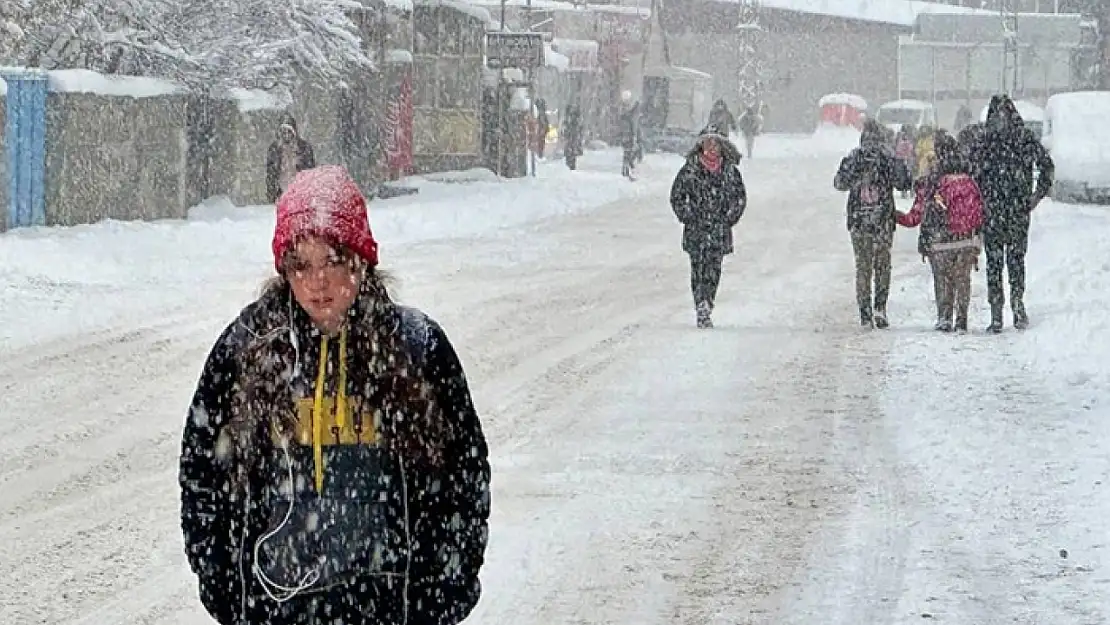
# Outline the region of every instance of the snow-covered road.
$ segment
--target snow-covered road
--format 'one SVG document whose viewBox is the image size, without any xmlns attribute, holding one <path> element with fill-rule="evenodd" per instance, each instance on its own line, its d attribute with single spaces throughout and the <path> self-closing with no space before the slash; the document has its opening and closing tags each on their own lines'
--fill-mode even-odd
<svg viewBox="0 0 1110 625">
<path fill-rule="evenodd" d="M 843 225 L 843 197 L 829 188 L 837 154 L 801 157 L 798 146 L 783 144 L 744 166 L 752 202 L 737 232 L 738 253 L 727 262 L 713 331 L 694 330 L 685 257 L 664 195 L 677 161 L 652 158 L 635 190 L 611 174 L 608 204 L 571 204 L 497 230 L 469 230 L 450 238 L 387 235 L 404 218 L 382 208 L 383 262 L 400 277 L 399 299 L 424 308 L 444 325 L 461 353 L 490 442 L 494 475 L 494 511 L 482 602 L 468 622 L 478 625 L 771 623 L 845 625 L 920 622 L 924 614 L 953 623 L 1102 623 L 1107 613 L 1102 546 L 1110 379 L 1094 358 L 1082 359 L 1084 378 L 1061 373 L 1070 349 L 1103 349 L 1076 338 L 1063 346 L 1047 338 L 1054 317 L 1080 333 L 1103 322 L 1035 298 L 1091 283 L 1109 269 L 1067 276 L 1057 247 L 1035 239 L 1031 253 L 1030 308 L 1036 326 L 1024 335 L 953 337 L 932 333 L 927 272 L 914 255 L 913 233 L 900 234 L 890 332 L 862 332 L 855 325 L 850 248 Z M 112 230 L 113 241 L 153 241 L 152 228 L 179 228 L 183 265 L 174 265 L 163 287 L 148 266 L 125 289 L 95 299 L 108 280 L 68 285 L 24 255 L 61 251 L 70 232 L 0 238 L 5 293 L 20 296 L 0 305 L 0 319 L 28 329 L 7 335 L 0 360 L 0 555 L 0 623 L 82 625 L 207 623 L 181 551 L 176 466 L 181 423 L 204 353 L 265 272 L 267 224 L 258 220 Z M 44 302 L 113 306 L 80 334 L 42 327 L 19 302 Z M 1076 218 L 1110 230 L 1110 218 L 1068 207 L 1049 207 L 1037 223 L 1046 237 L 1070 236 Z M 121 245 L 115 267 L 135 262 Z M 66 319 L 61 308 L 42 312 L 49 319 Z"/>
</svg>

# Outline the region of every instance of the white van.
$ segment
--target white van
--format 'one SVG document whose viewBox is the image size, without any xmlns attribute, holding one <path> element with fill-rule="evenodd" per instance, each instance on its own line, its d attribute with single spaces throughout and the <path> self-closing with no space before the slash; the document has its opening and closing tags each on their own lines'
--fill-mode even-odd
<svg viewBox="0 0 1110 625">
<path fill-rule="evenodd" d="M 1050 97 L 1045 108 L 1045 119 L 1042 143 L 1049 151 L 1055 164 L 1055 178 L 1052 193 L 1053 199 L 1064 201 L 1110 202 L 1110 123 L 1110 91 L 1059 93 Z"/>
<path fill-rule="evenodd" d="M 935 106 L 928 102 L 917 100 L 897 100 L 880 105 L 875 117 L 878 122 L 896 133 L 901 130 L 903 125 L 912 125 L 915 129 L 925 126 L 937 127 Z"/>
</svg>

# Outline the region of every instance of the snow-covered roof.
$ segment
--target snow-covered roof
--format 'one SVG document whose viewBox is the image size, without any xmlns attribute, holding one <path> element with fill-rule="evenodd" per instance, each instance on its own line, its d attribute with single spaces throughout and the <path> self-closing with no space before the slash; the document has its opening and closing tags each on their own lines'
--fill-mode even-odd
<svg viewBox="0 0 1110 625">
<path fill-rule="evenodd" d="M 570 66 L 570 59 L 566 56 L 554 50 L 549 42 L 544 44 L 545 65 L 563 71 L 567 70 Z"/>
<path fill-rule="evenodd" d="M 161 79 L 146 77 L 107 75 L 83 69 L 48 70 L 49 89 L 54 92 L 87 93 L 105 96 L 118 96 L 138 98 L 163 96 L 183 93 L 187 91 L 182 87 Z"/>
<path fill-rule="evenodd" d="M 846 105 L 862 111 L 867 110 L 867 103 L 864 98 L 856 94 L 838 93 L 834 93 L 825 95 L 819 99 L 818 106 L 835 105 Z"/>
<path fill-rule="evenodd" d="M 413 56 L 410 50 L 402 49 L 391 49 L 386 54 L 386 59 L 388 63 L 395 64 L 410 64 L 414 62 Z"/>
<path fill-rule="evenodd" d="M 488 24 L 492 24 L 493 20 L 489 11 L 476 3 L 465 0 L 412 0 L 413 4 L 419 6 L 444 6 L 449 7 L 476 18 Z"/>
<path fill-rule="evenodd" d="M 897 100 L 884 103 L 878 108 L 883 109 L 899 109 L 922 110 L 930 108 L 933 106 L 931 103 L 919 100 L 907 99 Z"/>
<path fill-rule="evenodd" d="M 606 4 L 594 4 L 584 3 L 577 5 L 571 2 L 562 0 L 531 0 L 530 5 L 532 9 L 550 11 L 568 11 L 623 14 L 630 15 L 638 15 L 642 17 L 650 17 L 651 12 L 649 8 Z M 472 4 L 480 6 L 501 7 L 501 0 L 469 0 Z M 517 8 L 529 6 L 528 0 L 506 0 L 506 6 Z"/>
<path fill-rule="evenodd" d="M 284 110 L 293 104 L 292 94 L 286 89 L 281 89 L 273 91 L 267 91 L 256 89 L 248 89 L 234 88 L 228 90 L 228 95 L 237 102 L 239 112 L 247 112 L 265 110 Z"/>
<path fill-rule="evenodd" d="M 671 70 L 676 74 L 689 76 L 695 78 L 712 80 L 712 75 L 708 73 L 688 67 L 672 66 Z"/>
<path fill-rule="evenodd" d="M 760 5 L 764 8 L 835 17 L 853 20 L 883 23 L 912 27 L 919 13 L 965 14 L 988 14 L 998 16 L 997 12 L 993 11 L 926 2 L 918 0 L 761 0 Z M 726 0 L 734 4 L 738 0 Z"/>
</svg>

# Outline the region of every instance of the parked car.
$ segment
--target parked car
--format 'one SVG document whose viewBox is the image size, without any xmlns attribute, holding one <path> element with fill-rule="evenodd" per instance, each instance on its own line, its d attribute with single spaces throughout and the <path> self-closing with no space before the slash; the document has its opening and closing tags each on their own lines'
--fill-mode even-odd
<svg viewBox="0 0 1110 625">
<path fill-rule="evenodd" d="M 1055 178 L 1052 194 L 1053 199 L 1064 201 L 1078 201 L 1110 203 L 1110 126 L 1105 121 L 1110 118 L 1110 91 L 1059 93 L 1050 97 L 1045 108 L 1045 117 L 1042 143 L 1049 151 L 1055 164 Z"/>
<path fill-rule="evenodd" d="M 919 128 L 926 126 L 937 127 L 937 121 L 935 108 L 931 103 L 918 100 L 896 100 L 882 105 L 878 108 L 875 117 L 878 122 L 895 133 L 899 132 L 904 124 Z"/>
</svg>

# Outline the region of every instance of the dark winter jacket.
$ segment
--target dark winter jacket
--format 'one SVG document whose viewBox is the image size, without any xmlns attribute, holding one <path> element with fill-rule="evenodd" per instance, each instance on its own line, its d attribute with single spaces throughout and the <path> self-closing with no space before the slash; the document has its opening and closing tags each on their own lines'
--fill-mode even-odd
<svg viewBox="0 0 1110 625">
<path fill-rule="evenodd" d="M 912 183 L 911 175 L 904 162 L 896 157 L 877 124 L 869 121 L 861 135 L 861 145 L 842 160 L 834 179 L 834 186 L 838 191 L 848 191 L 847 210 L 847 227 L 849 231 L 878 233 L 891 232 L 895 229 L 895 209 L 894 190 L 910 190 Z"/>
<path fill-rule="evenodd" d="M 987 229 L 1028 225 L 1029 215 L 1036 203 L 1048 195 L 1054 180 L 1054 163 L 1032 130 L 1026 127 L 1012 100 L 1005 96 L 995 96 L 989 105 L 987 122 L 976 132 L 967 137 L 975 137 L 968 150 L 972 165 L 972 173 L 981 190 L 987 213 Z M 1034 191 L 1034 167 L 1039 173 Z"/>
<path fill-rule="evenodd" d="M 628 151 L 634 151 L 640 148 L 642 141 L 640 118 L 640 106 L 638 101 L 622 113 L 620 117 L 619 141 L 623 150 Z"/>
<path fill-rule="evenodd" d="M 732 228 L 738 223 L 746 208 L 747 196 L 743 179 L 738 167 L 740 156 L 739 150 L 727 139 L 719 135 L 714 135 L 721 147 L 722 164 L 718 173 L 711 172 L 701 161 L 701 144 L 688 154 L 687 161 L 676 176 L 671 188 L 670 203 L 677 218 L 684 227 L 683 236 L 683 250 L 690 254 L 713 254 L 726 255 L 734 252 Z"/>
<path fill-rule="evenodd" d="M 719 133 L 726 137 L 738 130 L 736 117 L 729 110 L 725 100 L 719 100 L 714 103 L 709 115 L 708 125 L 717 128 Z"/>
<path fill-rule="evenodd" d="M 478 573 L 484 558 L 489 510 L 489 470 L 486 445 L 458 357 L 441 328 L 418 310 L 394 306 L 385 295 L 364 288 L 349 315 L 349 338 L 323 341 L 285 285 L 269 290 L 224 331 L 208 356 L 184 429 L 179 478 L 182 491 L 182 526 L 188 562 L 198 577 L 201 601 L 220 625 L 284 625 L 325 610 L 349 625 L 399 625 L 407 619 L 409 625 L 455 625 L 469 614 L 481 594 Z M 284 595 L 261 579 L 304 590 L 283 604 L 268 595 Z"/>
<path fill-rule="evenodd" d="M 747 108 L 741 117 L 738 123 L 738 127 L 741 133 L 746 137 L 754 137 L 761 133 L 763 125 L 763 118 L 755 106 Z"/>
<path fill-rule="evenodd" d="M 287 152 L 291 151 L 295 160 L 294 168 L 297 172 L 315 167 L 316 163 L 313 149 L 310 143 L 299 136 L 295 119 L 288 114 L 283 117 L 278 130 L 278 137 L 269 146 L 266 163 L 266 174 L 267 200 L 271 203 L 276 202 L 283 190 L 281 186 L 281 174 L 285 164 L 284 160 Z M 295 133 L 291 144 L 285 143 L 281 137 L 281 129 L 284 125 L 292 128 Z"/>
<path fill-rule="evenodd" d="M 575 105 L 568 105 L 566 108 L 561 131 L 564 147 L 565 154 L 575 156 L 581 156 L 583 153 L 583 140 L 580 109 Z"/>
</svg>

